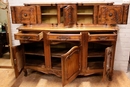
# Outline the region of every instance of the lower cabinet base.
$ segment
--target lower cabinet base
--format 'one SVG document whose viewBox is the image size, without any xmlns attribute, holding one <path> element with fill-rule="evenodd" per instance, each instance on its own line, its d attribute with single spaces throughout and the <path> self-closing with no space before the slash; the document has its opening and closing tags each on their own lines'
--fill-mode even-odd
<svg viewBox="0 0 130 87">
<path fill-rule="evenodd" d="M 49 74 L 53 75 L 57 75 L 56 76 L 61 78 L 61 81 L 63 79 L 62 76 L 62 71 L 61 70 L 53 69 L 47 70 L 49 69 L 43 68 L 35 68 L 37 67 L 33 68 L 35 67 L 25 66 L 24 70 L 23 68 L 24 76 L 28 76 L 30 74 L 34 71 L 43 73 L 47 75 Z M 87 68 L 85 72 L 80 72 L 78 76 L 81 77 L 79 76 L 83 77 L 87 77 L 86 76 L 90 78 L 92 77 L 90 76 L 100 76 L 103 77 L 99 80 L 103 81 L 107 81 L 106 80 L 112 81 L 112 74 L 110 75 L 111 74 L 107 75 L 107 77 L 103 75 L 103 69 L 91 70 L 87 70 Z M 62 84 L 64 87 L 66 84 L 65 85 L 63 81 Z"/>
</svg>

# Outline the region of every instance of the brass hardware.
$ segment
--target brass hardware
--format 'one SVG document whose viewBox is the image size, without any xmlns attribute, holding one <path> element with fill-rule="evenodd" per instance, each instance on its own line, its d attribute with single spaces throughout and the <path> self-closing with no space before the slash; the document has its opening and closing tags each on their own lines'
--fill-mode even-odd
<svg viewBox="0 0 130 87">
<path fill-rule="evenodd" d="M 109 38 L 106 36 L 101 36 L 99 37 L 95 38 L 99 40 L 101 40 L 99 41 L 106 40 Z"/>
<path fill-rule="evenodd" d="M 20 37 L 23 38 L 24 40 L 28 40 L 32 37 L 25 36 Z"/>
<path fill-rule="evenodd" d="M 68 36 L 58 36 L 57 39 L 63 40 L 67 40 L 71 38 Z"/>
</svg>

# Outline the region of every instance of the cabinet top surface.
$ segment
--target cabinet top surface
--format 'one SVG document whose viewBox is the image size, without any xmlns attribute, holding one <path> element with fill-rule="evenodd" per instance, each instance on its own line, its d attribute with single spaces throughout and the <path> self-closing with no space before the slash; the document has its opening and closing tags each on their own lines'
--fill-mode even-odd
<svg viewBox="0 0 130 87">
<path fill-rule="evenodd" d="M 57 31 L 61 32 L 64 31 L 62 32 L 67 31 L 72 31 L 76 32 L 76 31 L 80 32 L 87 31 L 117 31 L 118 30 L 118 26 L 114 26 L 114 27 L 106 25 L 90 25 L 86 26 L 88 25 L 84 26 L 78 26 L 80 27 L 75 26 L 71 27 L 71 28 L 59 26 L 52 26 L 38 25 L 29 25 L 27 26 L 21 26 L 17 28 L 18 30 L 27 31 Z"/>
<path fill-rule="evenodd" d="M 50 2 L 38 3 L 24 3 L 25 5 L 28 4 L 32 5 L 39 4 L 37 5 L 48 4 L 102 4 L 111 3 L 115 3 L 113 2 L 103 2 L 105 1 L 99 2 L 100 1 L 96 2 L 92 1 L 94 2 L 83 1 L 85 2 L 71 2 L 73 1 L 69 2 L 64 2 L 60 1 L 62 2 L 56 2 L 48 3 Z"/>
</svg>

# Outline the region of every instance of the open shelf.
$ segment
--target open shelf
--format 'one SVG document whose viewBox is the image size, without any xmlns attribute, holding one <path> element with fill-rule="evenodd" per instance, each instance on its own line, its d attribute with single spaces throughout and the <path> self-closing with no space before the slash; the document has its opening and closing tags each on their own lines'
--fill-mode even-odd
<svg viewBox="0 0 130 87">
<path fill-rule="evenodd" d="M 91 15 L 85 16 L 87 15 L 77 15 L 77 23 L 88 24 L 92 24 L 93 22 L 93 16 Z M 83 14 L 84 14 L 84 13 L 83 12 Z"/>
<path fill-rule="evenodd" d="M 41 17 L 42 23 L 57 23 L 57 6 L 41 6 Z"/>
<path fill-rule="evenodd" d="M 51 15 L 51 14 L 50 12 L 49 15 L 42 15 L 42 23 L 57 23 L 57 15 Z M 45 13 L 47 14 L 49 13 L 47 13 Z"/>
<path fill-rule="evenodd" d="M 43 43 L 44 42 L 31 42 L 33 43 L 28 43 L 24 44 L 24 53 L 30 55 L 35 55 L 44 56 L 44 52 L 43 48 L 44 50 Z"/>
<path fill-rule="evenodd" d="M 88 24 L 93 24 L 93 17 L 94 11 L 93 13 L 94 7 L 92 6 L 78 6 L 77 9 L 77 23 Z"/>
<path fill-rule="evenodd" d="M 96 51 L 92 50 L 88 52 L 88 58 L 96 57 L 94 58 L 98 57 L 96 58 L 100 57 L 104 57 L 105 55 L 104 51 Z"/>
<path fill-rule="evenodd" d="M 61 58 L 52 57 L 51 59 L 52 61 L 52 68 L 55 69 L 61 70 Z"/>
<path fill-rule="evenodd" d="M 44 54 L 43 49 L 38 48 L 34 50 L 29 49 L 31 50 L 27 50 L 26 49 L 25 54 L 31 55 L 35 55 L 44 56 Z"/>
<path fill-rule="evenodd" d="M 44 13 L 57 13 L 57 6 L 41 6 L 41 12 Z"/>
<path fill-rule="evenodd" d="M 49 15 L 47 16 L 51 15 L 49 16 L 57 15 L 57 13 L 42 13 L 42 15 Z"/>
<path fill-rule="evenodd" d="M 92 6 L 78 6 L 77 10 L 77 14 L 79 14 L 83 13 L 87 15 L 89 14 L 93 15 L 93 11 L 94 7 Z"/>
</svg>

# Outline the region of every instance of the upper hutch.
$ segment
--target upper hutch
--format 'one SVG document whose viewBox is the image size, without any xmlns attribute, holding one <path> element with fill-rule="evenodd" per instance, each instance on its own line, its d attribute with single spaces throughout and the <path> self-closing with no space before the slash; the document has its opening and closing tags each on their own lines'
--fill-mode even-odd
<svg viewBox="0 0 130 87">
<path fill-rule="evenodd" d="M 112 5 L 115 3 L 96 3 L 25 3 L 24 6 L 11 6 L 12 23 L 17 23 L 24 24 L 17 28 L 19 32 L 14 35 L 16 40 L 19 40 L 21 44 L 20 46 L 16 46 L 12 48 L 13 52 L 14 64 L 16 74 L 16 78 L 19 74 L 23 70 L 27 76 L 28 69 L 34 70 L 48 74 L 54 74 L 62 78 L 62 84 L 63 86 L 75 79 L 79 75 L 85 76 L 99 73 L 103 75 L 103 80 L 107 78 L 112 81 L 113 68 L 115 49 L 118 28 L 117 24 L 127 24 L 128 12 L 129 6 L 128 4 L 116 5 Z"/>
</svg>

